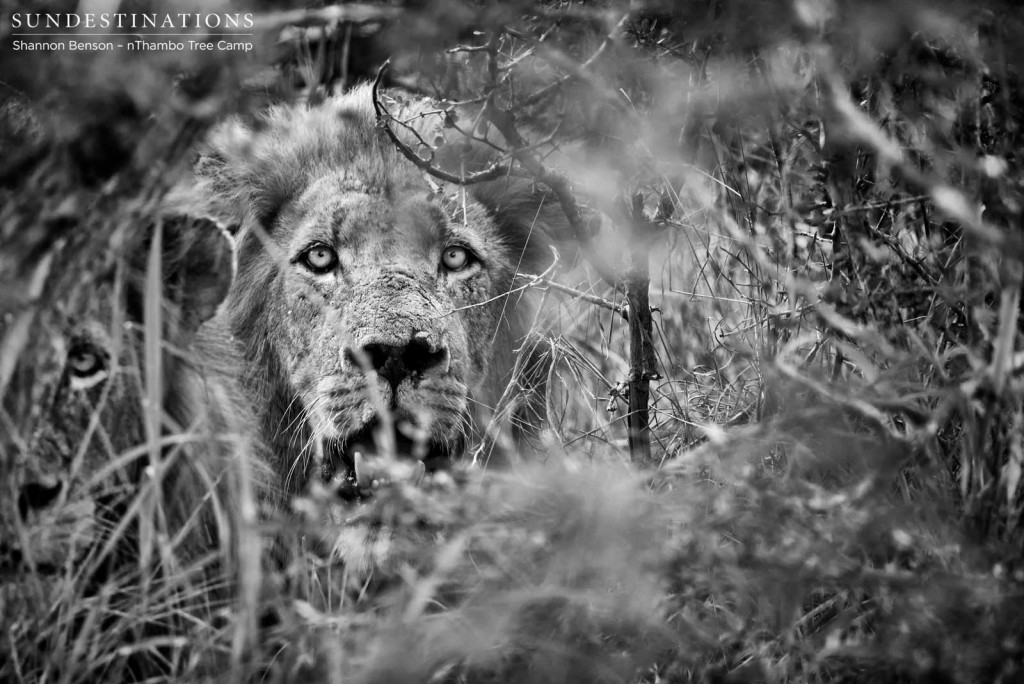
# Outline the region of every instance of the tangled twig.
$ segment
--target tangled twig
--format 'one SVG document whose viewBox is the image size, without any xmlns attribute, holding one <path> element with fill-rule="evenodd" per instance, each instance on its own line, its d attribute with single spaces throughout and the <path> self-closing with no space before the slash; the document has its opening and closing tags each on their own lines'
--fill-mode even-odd
<svg viewBox="0 0 1024 684">
<path fill-rule="evenodd" d="M 421 139 L 422 144 L 428 147 L 431 153 L 429 158 L 424 159 L 397 135 L 390 124 L 397 121 L 380 100 L 379 93 L 380 85 L 390 63 L 389 59 L 379 68 L 372 86 L 371 96 L 378 127 L 382 128 L 400 153 L 420 169 L 440 180 L 459 185 L 470 185 L 499 179 L 510 174 L 510 168 L 499 160 L 494 162 L 487 168 L 479 172 L 455 174 L 447 171 L 434 164 L 433 149 Z"/>
</svg>

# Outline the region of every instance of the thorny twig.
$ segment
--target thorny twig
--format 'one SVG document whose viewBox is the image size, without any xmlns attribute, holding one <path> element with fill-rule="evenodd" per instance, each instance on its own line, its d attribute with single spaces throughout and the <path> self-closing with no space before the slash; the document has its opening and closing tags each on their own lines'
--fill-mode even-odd
<svg viewBox="0 0 1024 684">
<path fill-rule="evenodd" d="M 538 51 L 538 55 L 554 67 L 569 70 L 567 75 L 543 87 L 519 101 L 517 106 L 524 107 L 535 104 L 573 80 L 584 80 L 608 104 L 616 109 L 619 114 L 630 118 L 630 110 L 624 104 L 616 91 L 608 88 L 590 75 L 589 69 L 606 50 L 626 24 L 632 12 L 626 12 L 616 20 L 602 42 L 594 53 L 581 64 L 557 50 Z M 507 27 L 503 30 L 509 35 L 539 47 L 541 41 L 519 31 Z"/>
<path fill-rule="evenodd" d="M 518 273 L 515 277 L 529 280 L 528 287 L 548 288 L 571 296 L 581 300 L 612 311 L 628 322 L 628 307 L 599 296 L 593 295 L 552 280 L 542 275 L 537 275 Z"/>
<path fill-rule="evenodd" d="M 460 185 L 469 185 L 496 180 L 508 175 L 510 171 L 509 167 L 497 160 L 486 169 L 478 172 L 455 174 L 444 170 L 433 163 L 435 151 L 420 138 L 421 142 L 430 152 L 430 157 L 425 159 L 399 138 L 390 125 L 392 121 L 400 123 L 387 109 L 382 103 L 379 97 L 379 90 L 382 79 L 390 64 L 389 59 L 379 68 L 372 86 L 371 97 L 378 127 L 382 128 L 402 155 L 419 168 L 438 179 L 447 182 Z"/>
<path fill-rule="evenodd" d="M 540 162 L 538 158 L 529 152 L 529 145 L 522 137 L 515 125 L 512 114 L 488 102 L 485 115 L 486 120 L 494 126 L 510 146 L 509 154 L 537 181 L 547 186 L 555 195 L 568 221 L 574 237 L 580 246 L 587 260 L 591 264 L 606 283 L 621 292 L 623 288 L 621 280 L 613 268 L 595 249 L 590 231 L 585 225 L 577 202 L 568 180 L 563 174 L 549 169 Z"/>
<path fill-rule="evenodd" d="M 597 49 L 592 53 L 590 57 L 571 72 L 541 88 L 518 102 L 519 106 L 524 107 L 530 106 L 539 102 L 571 81 L 583 75 L 602 55 L 613 40 L 614 33 L 622 28 L 630 14 L 626 13 L 618 21 L 610 34 L 606 36 Z"/>
<path fill-rule="evenodd" d="M 488 299 L 469 305 L 450 310 L 447 315 L 459 311 L 471 308 L 479 307 L 509 296 L 526 290 L 536 285 L 537 283 L 549 281 L 549 276 L 553 273 L 560 261 L 559 253 L 552 245 L 550 248 L 553 255 L 553 261 L 541 274 L 537 275 L 516 274 L 516 277 L 530 278 L 530 282 L 525 283 L 522 285 L 508 290 Z"/>
</svg>

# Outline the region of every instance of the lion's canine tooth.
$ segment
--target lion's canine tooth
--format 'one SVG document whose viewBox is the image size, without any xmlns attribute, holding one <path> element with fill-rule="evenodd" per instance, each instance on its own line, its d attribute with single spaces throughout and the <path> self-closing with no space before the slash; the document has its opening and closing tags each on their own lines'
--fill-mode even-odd
<svg viewBox="0 0 1024 684">
<path fill-rule="evenodd" d="M 355 481 L 359 486 L 365 486 L 363 475 L 364 465 L 364 460 L 361 451 L 355 451 L 353 455 L 353 473 Z"/>
</svg>

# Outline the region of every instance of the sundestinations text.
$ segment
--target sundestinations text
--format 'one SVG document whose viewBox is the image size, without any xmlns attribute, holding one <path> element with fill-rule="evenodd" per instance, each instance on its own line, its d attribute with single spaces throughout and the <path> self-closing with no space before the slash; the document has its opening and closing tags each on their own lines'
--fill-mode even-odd
<svg viewBox="0 0 1024 684">
<path fill-rule="evenodd" d="M 170 13 L 166 14 L 152 13 L 28 13 L 16 12 L 11 15 L 11 29 L 91 29 L 95 28 L 138 29 L 249 29 L 254 27 L 253 15 L 249 13 Z"/>
</svg>

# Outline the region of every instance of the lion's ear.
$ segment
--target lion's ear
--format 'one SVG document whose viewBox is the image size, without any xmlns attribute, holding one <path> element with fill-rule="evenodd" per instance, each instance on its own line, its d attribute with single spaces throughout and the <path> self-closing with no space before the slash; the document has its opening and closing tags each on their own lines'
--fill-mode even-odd
<svg viewBox="0 0 1024 684">
<path fill-rule="evenodd" d="M 296 195 L 305 181 L 303 162 L 309 162 L 303 156 L 305 149 L 285 137 L 289 127 L 268 125 L 262 130 L 254 130 L 236 119 L 229 119 L 215 128 L 208 137 L 194 165 L 195 184 L 192 189 L 200 202 L 218 207 L 219 212 L 229 212 L 233 218 L 232 225 L 240 225 L 248 217 L 253 219 L 266 230 L 272 230 L 275 219 L 285 202 Z M 297 153 L 292 147 L 301 148 Z"/>
<path fill-rule="evenodd" d="M 562 253 L 573 244 L 571 227 L 558 199 L 553 193 L 529 180 L 521 178 L 508 178 L 470 186 L 471 195 L 486 208 L 492 216 L 503 237 L 522 257 L 520 266 L 522 270 L 537 273 L 551 264 L 552 256 L 550 248 L 554 246 Z"/>
<path fill-rule="evenodd" d="M 238 192 L 244 179 L 244 165 L 238 163 L 250 155 L 253 148 L 253 131 L 238 118 L 228 118 L 215 127 L 208 135 L 200 148 L 193 165 L 194 174 L 211 190 L 217 195 L 224 196 Z"/>
<path fill-rule="evenodd" d="M 165 223 L 181 223 L 189 221 L 206 221 L 213 224 L 232 237 L 237 235 L 244 220 L 244 213 L 237 205 L 233 205 L 221 194 L 215 193 L 205 180 L 190 179 L 172 187 L 162 202 L 162 212 Z M 213 164 L 211 159 L 201 160 L 200 163 Z"/>
<path fill-rule="evenodd" d="M 226 297 L 234 279 L 235 263 L 233 242 L 223 226 L 209 218 L 179 215 L 173 215 L 163 219 L 163 278 L 165 299 L 179 310 L 179 334 L 190 335 L 201 325 L 214 316 L 219 306 Z"/>
</svg>

